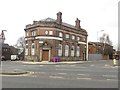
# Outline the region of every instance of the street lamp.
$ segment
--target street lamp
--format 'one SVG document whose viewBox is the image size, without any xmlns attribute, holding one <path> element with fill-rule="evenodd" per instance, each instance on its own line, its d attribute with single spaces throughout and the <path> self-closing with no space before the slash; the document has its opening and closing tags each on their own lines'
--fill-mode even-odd
<svg viewBox="0 0 120 90">
<path fill-rule="evenodd" d="M 98 34 L 99 32 L 103 32 L 105 30 L 99 30 L 101 31 L 97 31 L 97 46 L 96 44 L 97 48 L 96 47 L 97 50 L 97 54 L 98 52 Z"/>
<path fill-rule="evenodd" d="M 0 40 L 1 38 L 1 42 L 0 43 L 3 43 L 5 38 L 4 37 L 4 31 L 8 31 L 6 30 L 2 30 L 1 36 Z"/>
<path fill-rule="evenodd" d="M 0 36 L 0 45 L 1 43 L 0 48 L 0 61 L 2 58 L 2 45 L 4 41 L 3 37 L 4 38 L 3 32 L 4 34 L 4 31 L 8 31 L 6 30 L 2 30 L 2 32 Z"/>
</svg>

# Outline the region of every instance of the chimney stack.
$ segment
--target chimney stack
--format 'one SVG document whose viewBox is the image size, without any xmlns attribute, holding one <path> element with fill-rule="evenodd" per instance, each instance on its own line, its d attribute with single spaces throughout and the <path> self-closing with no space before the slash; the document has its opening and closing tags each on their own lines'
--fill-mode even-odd
<svg viewBox="0 0 120 90">
<path fill-rule="evenodd" d="M 81 25 L 80 27 L 80 20 L 77 18 L 75 22 L 76 23 L 75 27 L 78 29 L 80 29 Z"/>
<path fill-rule="evenodd" d="M 57 20 L 56 20 L 58 24 L 62 24 L 62 14 L 63 13 L 59 12 L 57 14 Z"/>
</svg>

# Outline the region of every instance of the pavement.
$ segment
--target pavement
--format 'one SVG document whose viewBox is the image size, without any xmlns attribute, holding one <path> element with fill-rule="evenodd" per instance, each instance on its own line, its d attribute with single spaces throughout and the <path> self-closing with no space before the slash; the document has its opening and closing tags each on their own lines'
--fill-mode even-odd
<svg viewBox="0 0 120 90">
<path fill-rule="evenodd" d="M 22 63 L 27 64 L 35 64 L 39 65 L 37 64 L 44 65 L 52 65 L 65 64 L 82 64 L 86 62 L 91 62 L 89 61 L 70 61 L 58 62 L 51 62 L 47 61 L 37 62 L 23 61 L 21 61 Z"/>
</svg>

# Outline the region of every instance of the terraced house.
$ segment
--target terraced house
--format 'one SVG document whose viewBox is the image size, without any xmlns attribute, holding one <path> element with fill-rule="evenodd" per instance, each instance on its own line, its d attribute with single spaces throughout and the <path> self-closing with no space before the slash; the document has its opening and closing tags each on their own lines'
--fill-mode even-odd
<svg viewBox="0 0 120 90">
<path fill-rule="evenodd" d="M 57 18 L 56 20 L 51 18 L 47 18 L 39 21 L 33 21 L 33 24 L 30 24 L 26 25 L 25 29 L 25 39 L 26 43 L 25 54 L 25 60 L 31 61 L 29 60 L 38 61 L 52 61 L 54 57 L 58 57 L 61 61 L 65 61 L 80 60 L 86 60 L 87 52 L 87 35 L 88 37 L 86 30 L 82 29 L 80 25 L 80 20 L 77 18 L 75 22 L 75 26 L 62 22 L 62 13 L 60 12 L 57 13 Z"/>
</svg>

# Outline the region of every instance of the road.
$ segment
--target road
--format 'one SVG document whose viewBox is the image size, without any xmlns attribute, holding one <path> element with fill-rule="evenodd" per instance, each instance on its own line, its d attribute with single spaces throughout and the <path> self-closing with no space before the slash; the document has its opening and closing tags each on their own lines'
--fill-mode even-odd
<svg viewBox="0 0 120 90">
<path fill-rule="evenodd" d="M 20 62 L 10 61 L 3 61 L 2 64 L 2 70 L 13 70 L 27 71 L 31 72 L 31 73 L 24 75 L 2 75 L 2 87 L 5 88 L 118 88 L 118 66 L 113 66 L 111 61 L 100 61 L 86 62 L 82 64 L 74 64 L 70 65 L 66 64 L 62 65 L 33 65 L 25 64 Z"/>
</svg>

